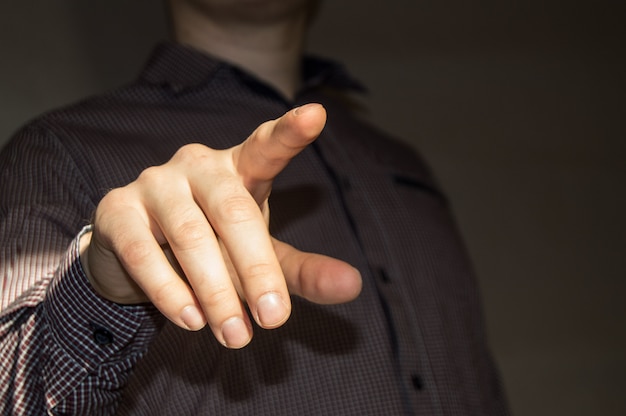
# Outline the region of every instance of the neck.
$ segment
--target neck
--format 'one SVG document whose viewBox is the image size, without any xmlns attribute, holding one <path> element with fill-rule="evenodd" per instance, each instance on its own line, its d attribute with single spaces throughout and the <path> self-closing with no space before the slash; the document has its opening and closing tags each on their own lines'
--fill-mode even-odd
<svg viewBox="0 0 626 416">
<path fill-rule="evenodd" d="M 283 19 L 277 19 L 270 21 L 248 21 L 244 22 L 225 19 L 215 19 L 208 13 L 202 13 L 189 7 L 172 7 L 172 14 L 175 38 L 180 43 L 193 47 L 241 67 L 275 88 L 288 99 L 292 100 L 300 86 L 301 78 L 301 59 L 307 23 L 307 17 L 305 13 Z"/>
</svg>

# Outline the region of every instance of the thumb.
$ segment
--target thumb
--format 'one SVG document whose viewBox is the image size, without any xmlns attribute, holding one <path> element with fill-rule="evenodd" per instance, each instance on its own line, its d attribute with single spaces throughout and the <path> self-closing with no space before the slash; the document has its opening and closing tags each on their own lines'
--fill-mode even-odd
<svg viewBox="0 0 626 416">
<path fill-rule="evenodd" d="M 362 286 L 362 279 L 359 271 L 344 261 L 319 254 L 304 252 L 296 249 L 290 245 L 273 238 L 272 242 L 278 259 L 281 265 L 290 293 L 319 304 L 334 304 L 348 302 L 356 298 L 360 293 Z"/>
<path fill-rule="evenodd" d="M 323 106 L 319 104 L 308 104 L 296 108 L 286 113 L 280 118 L 263 123 L 241 144 L 233 149 L 233 160 L 236 170 L 243 179 L 245 186 L 259 204 L 269 195 L 272 180 L 286 167 L 290 160 L 316 139 L 324 127 L 326 120 L 326 112 Z"/>
</svg>

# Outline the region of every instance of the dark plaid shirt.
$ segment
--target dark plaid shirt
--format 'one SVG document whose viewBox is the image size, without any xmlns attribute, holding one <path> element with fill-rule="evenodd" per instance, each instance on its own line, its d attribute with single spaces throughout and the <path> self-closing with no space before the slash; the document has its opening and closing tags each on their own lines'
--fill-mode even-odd
<svg viewBox="0 0 626 416">
<path fill-rule="evenodd" d="M 409 147 L 391 139 L 355 117 L 343 93 L 358 86 L 339 66 L 314 58 L 305 59 L 303 88 L 292 103 L 246 72 L 198 52 L 173 44 L 160 45 L 136 83 L 43 116 L 23 128 L 0 155 L 0 205 L 2 314 L 0 318 L 0 408 L 2 415 L 69 414 L 94 415 L 115 413 L 136 415 L 261 414 L 493 415 L 506 413 L 504 401 L 486 344 L 476 285 L 445 200 L 422 162 Z M 87 282 L 78 259 L 77 237 L 102 197 L 110 189 L 130 183 L 145 167 L 165 163 L 182 144 L 197 142 L 224 149 L 240 142 L 259 124 L 305 102 L 322 102 L 328 111 L 328 123 L 320 138 L 292 161 L 276 181 L 271 199 L 271 233 L 303 250 L 324 253 L 347 261 L 359 269 L 364 277 L 363 293 L 352 303 L 325 307 L 294 298 L 292 316 L 285 326 L 269 332 L 256 327 L 253 342 L 243 350 L 229 351 L 214 340 L 209 330 L 189 333 L 165 321 L 151 305 L 124 307 L 97 297 Z"/>
</svg>

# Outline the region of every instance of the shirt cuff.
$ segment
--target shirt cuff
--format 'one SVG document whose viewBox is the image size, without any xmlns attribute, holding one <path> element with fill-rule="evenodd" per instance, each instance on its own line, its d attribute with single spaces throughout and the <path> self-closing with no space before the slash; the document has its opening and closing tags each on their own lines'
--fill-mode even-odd
<svg viewBox="0 0 626 416">
<path fill-rule="evenodd" d="M 163 317 L 152 304 L 126 306 L 117 304 L 100 296 L 91 286 L 81 264 L 79 245 L 80 237 L 85 233 L 91 231 L 91 227 L 85 227 L 73 241 L 67 253 L 64 261 L 50 285 L 44 301 L 44 312 L 52 341 L 57 345 L 84 371 L 90 372 L 103 364 L 126 359 L 131 355 L 144 353 L 151 342 L 156 336 L 164 321 Z"/>
</svg>

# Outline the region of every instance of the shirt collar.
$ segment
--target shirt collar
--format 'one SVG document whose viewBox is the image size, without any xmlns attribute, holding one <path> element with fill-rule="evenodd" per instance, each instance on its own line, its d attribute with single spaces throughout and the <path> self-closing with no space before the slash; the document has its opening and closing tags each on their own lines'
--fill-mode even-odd
<svg viewBox="0 0 626 416">
<path fill-rule="evenodd" d="M 235 72 L 246 78 L 256 78 L 244 71 L 198 50 L 173 42 L 163 42 L 155 48 L 140 76 L 140 80 L 152 84 L 169 87 L 176 92 L 181 92 L 185 90 L 200 86 L 208 82 L 218 70 L 225 68 L 235 69 Z M 303 90 L 315 88 L 323 86 L 343 90 L 350 90 L 358 92 L 366 92 L 365 87 L 348 73 L 343 65 L 336 62 L 311 55 L 303 56 Z"/>
</svg>

